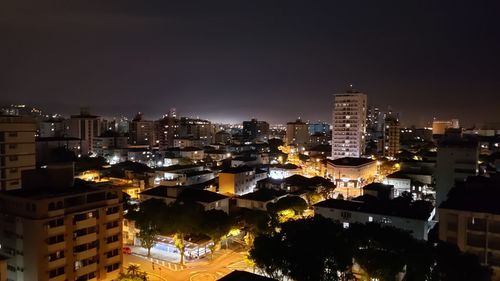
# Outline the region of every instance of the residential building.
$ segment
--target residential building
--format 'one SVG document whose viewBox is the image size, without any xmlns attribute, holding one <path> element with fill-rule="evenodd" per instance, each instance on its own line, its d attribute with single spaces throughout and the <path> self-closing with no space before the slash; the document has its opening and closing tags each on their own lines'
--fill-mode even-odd
<svg viewBox="0 0 500 281">
<path fill-rule="evenodd" d="M 268 140 L 269 136 L 269 123 L 268 123 L 264 121 L 259 121 L 256 119 L 252 119 L 249 121 L 243 121 L 243 132 L 242 130 L 243 137 L 243 141 L 248 142 L 265 142 Z"/>
<path fill-rule="evenodd" d="M 47 119 L 42 121 L 38 123 L 38 137 L 58 137 L 63 136 L 64 132 L 64 128 L 63 119 L 59 118 L 49 118 Z"/>
<path fill-rule="evenodd" d="M 10 257 L 10 256 L 3 254 L 0 251 L 0 281 L 8 281 L 7 276 L 7 261 Z"/>
<path fill-rule="evenodd" d="M 426 201 L 416 201 L 404 207 L 399 204 L 389 204 L 397 199 L 392 200 L 388 203 L 381 200 L 368 200 L 364 201 L 360 197 L 359 200 L 349 200 L 329 199 L 318 203 L 314 205 L 314 210 L 315 214 L 337 221 L 343 224 L 346 229 L 352 223 L 368 223 L 372 222 L 401 229 L 410 232 L 413 237 L 420 240 L 427 240 L 429 231 L 434 227 L 435 223 L 432 219 L 434 216 L 435 210 L 430 202 Z"/>
<path fill-rule="evenodd" d="M 288 122 L 286 128 L 286 142 L 288 145 L 292 145 L 297 146 L 300 150 L 300 148 L 304 148 L 305 146 L 309 141 L 309 125 L 301 120 L 299 117 L 296 121 L 292 122 Z"/>
<path fill-rule="evenodd" d="M 131 145 L 145 145 L 154 146 L 156 143 L 154 132 L 154 122 L 150 120 L 145 120 L 142 113 L 140 112 L 136 114 L 136 115 L 130 123 L 129 126 L 129 141 Z"/>
<path fill-rule="evenodd" d="M 230 142 L 232 137 L 230 133 L 226 131 L 222 130 L 217 132 L 216 133 L 214 139 L 215 143 L 220 143 L 225 144 Z"/>
<path fill-rule="evenodd" d="M 343 94 L 335 94 L 332 128 L 332 158 L 335 159 L 345 157 L 360 157 L 364 152 L 366 128 L 366 118 L 367 96 L 364 94 L 354 90 L 352 88 Z"/>
<path fill-rule="evenodd" d="M 267 211 L 267 205 L 270 203 L 274 203 L 283 197 L 287 195 L 287 192 L 283 190 L 279 190 L 266 188 L 262 188 L 250 193 L 248 193 L 236 198 L 236 206 L 242 208 L 255 209 L 265 211 Z"/>
<path fill-rule="evenodd" d="M 35 143 L 36 124 L 32 118 L 24 116 L 4 116 L 0 115 L 0 191 L 16 189 L 22 187 L 21 172 L 28 169 L 34 169 L 36 164 Z"/>
<path fill-rule="evenodd" d="M 195 202 L 203 205 L 205 210 L 221 210 L 227 213 L 229 212 L 229 197 L 218 193 L 202 189 L 189 187 L 190 186 L 158 186 L 142 192 L 140 195 L 141 201 L 152 199 L 161 199 L 167 204 L 169 204 L 180 201 L 187 202 Z"/>
<path fill-rule="evenodd" d="M 26 281 L 109 280 L 116 278 L 122 263 L 122 240 L 121 236 L 122 214 L 122 193 L 120 189 L 110 186 L 98 186 L 80 182 L 73 182 L 73 166 L 61 165 L 63 166 L 50 166 L 45 169 L 26 171 L 23 175 L 23 188 L 0 193 L 0 244 L 3 250 L 13 257 L 7 260 L 8 270 L 8 280 Z"/>
<path fill-rule="evenodd" d="M 88 155 L 92 153 L 93 144 L 94 138 L 101 134 L 101 126 L 99 117 L 94 115 L 90 114 L 88 108 L 82 108 L 79 115 L 73 115 L 68 119 L 64 120 L 65 128 L 67 137 L 77 138 L 81 140 L 81 155 Z"/>
<path fill-rule="evenodd" d="M 256 177 L 254 168 L 242 166 L 238 167 L 229 168 L 224 170 L 219 173 L 219 193 L 223 194 L 236 195 L 242 195 L 248 193 L 253 192 L 256 185 Z"/>
<path fill-rule="evenodd" d="M 456 182 L 464 181 L 467 177 L 477 175 L 478 171 L 479 149 L 476 141 L 463 138 L 459 136 L 445 136 L 438 146 L 435 176 L 436 180 L 436 207 L 446 200 L 449 191 L 454 186 Z"/>
<path fill-rule="evenodd" d="M 74 137 L 65 137 L 61 136 L 59 137 L 38 137 L 35 139 L 36 147 L 36 162 L 38 166 L 42 166 L 54 161 L 58 161 L 57 156 L 54 152 L 58 150 L 60 151 L 64 150 L 68 151 L 73 152 L 76 157 L 80 157 L 82 154 L 82 143 L 81 139 Z"/>
<path fill-rule="evenodd" d="M 383 151 L 383 156 L 390 158 L 394 158 L 399 152 L 400 146 L 400 127 L 398 117 L 392 114 L 388 114 L 385 118 L 384 122 Z"/>
<path fill-rule="evenodd" d="M 483 177 L 471 177 L 465 182 L 460 182 L 451 190 L 447 200 L 440 205 L 438 210 L 439 216 L 439 239 L 443 241 L 457 245 L 460 250 L 477 256 L 482 264 L 488 265 L 492 267 L 494 274 L 492 280 L 498 280 L 500 277 L 500 206 L 497 199 L 500 198 L 500 181 L 498 177 L 489 178 Z"/>
</svg>

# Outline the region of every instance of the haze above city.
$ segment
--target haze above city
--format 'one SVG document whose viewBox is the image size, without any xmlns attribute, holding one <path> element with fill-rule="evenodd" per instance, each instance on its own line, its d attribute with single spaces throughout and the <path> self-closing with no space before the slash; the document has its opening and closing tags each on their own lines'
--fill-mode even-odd
<svg viewBox="0 0 500 281">
<path fill-rule="evenodd" d="M 236 122 L 253 117 L 274 123 L 290 121 L 300 116 L 305 120 L 320 120 L 331 122 L 333 94 L 343 92 L 349 84 L 368 95 L 368 103 L 386 109 L 388 105 L 401 114 L 403 125 L 425 125 L 434 118 L 459 118 L 464 125 L 499 120 L 498 102 L 500 66 L 500 19 L 497 15 L 498 1 L 463 2 L 459 1 L 315 1 L 314 5 L 305 1 L 186 1 L 177 2 L 157 1 L 54 1 L 49 4 L 36 1 L 4 1 L 0 5 L 0 32 L 2 39 L 0 46 L 0 103 L 27 103 L 51 112 L 75 114 L 80 106 L 89 106 L 95 114 L 132 116 L 138 111 L 146 112 L 146 116 L 157 117 L 174 107 L 184 116 L 197 116 L 215 121 Z"/>
</svg>

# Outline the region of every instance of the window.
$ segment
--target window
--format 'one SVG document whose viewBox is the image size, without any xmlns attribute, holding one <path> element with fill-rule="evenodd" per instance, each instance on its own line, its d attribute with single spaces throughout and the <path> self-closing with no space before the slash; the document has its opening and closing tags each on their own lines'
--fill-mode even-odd
<svg viewBox="0 0 500 281">
<path fill-rule="evenodd" d="M 10 137 L 17 137 L 18 135 L 18 133 L 16 132 L 9 132 L 8 135 Z"/>
<path fill-rule="evenodd" d="M 18 156 L 16 155 L 12 155 L 10 156 L 9 157 L 9 161 L 17 161 L 18 160 Z"/>
<path fill-rule="evenodd" d="M 54 253 L 48 255 L 48 260 L 49 262 L 54 261 L 59 259 L 64 258 L 64 251 L 60 250 L 62 251 L 58 251 Z"/>
<path fill-rule="evenodd" d="M 373 222 L 373 217 L 371 216 L 368 217 L 368 222 Z"/>
<path fill-rule="evenodd" d="M 345 229 L 349 228 L 349 223 L 347 222 L 343 222 L 343 228 Z"/>
<path fill-rule="evenodd" d="M 53 278 L 57 276 L 61 275 L 65 273 L 65 269 L 64 266 L 50 271 L 49 272 L 49 278 Z"/>
<path fill-rule="evenodd" d="M 341 214 L 341 216 L 342 218 L 347 220 L 351 218 L 351 213 L 346 211 L 342 211 Z"/>
</svg>

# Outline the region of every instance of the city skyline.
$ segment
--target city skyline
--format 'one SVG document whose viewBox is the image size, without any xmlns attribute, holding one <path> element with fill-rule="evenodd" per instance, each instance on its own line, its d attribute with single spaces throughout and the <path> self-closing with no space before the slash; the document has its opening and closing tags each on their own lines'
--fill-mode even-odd
<svg viewBox="0 0 500 281">
<path fill-rule="evenodd" d="M 196 116 L 215 121 L 241 121 L 254 117 L 274 123 L 283 123 L 299 116 L 306 120 L 320 120 L 331 122 L 332 94 L 341 93 L 350 84 L 368 95 L 368 104 L 384 108 L 388 106 L 401 113 L 402 124 L 424 126 L 435 117 L 439 119 L 459 118 L 468 126 L 474 123 L 497 121 L 500 117 L 493 103 L 500 88 L 497 81 L 500 43 L 498 20 L 493 14 L 496 4 L 474 5 L 438 3 L 343 3 L 321 2 L 315 7 L 295 0 L 286 4 L 263 2 L 248 3 L 223 1 L 209 4 L 197 1 L 180 4 L 159 2 L 139 3 L 134 1 L 98 3 L 84 2 L 65 5 L 56 2 L 52 5 L 16 1 L 2 4 L 0 17 L 5 24 L 0 29 L 5 39 L 0 49 L 0 57 L 4 63 L 0 70 L 0 102 L 35 104 L 52 113 L 64 108 L 63 114 L 70 114 L 87 105 L 99 115 L 132 115 L 139 110 L 158 117 L 172 107 L 188 116 Z"/>
</svg>

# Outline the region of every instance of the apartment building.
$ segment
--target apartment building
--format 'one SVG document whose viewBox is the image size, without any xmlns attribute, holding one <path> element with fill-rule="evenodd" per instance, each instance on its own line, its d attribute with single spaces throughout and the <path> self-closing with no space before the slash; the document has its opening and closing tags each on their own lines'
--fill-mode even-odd
<svg viewBox="0 0 500 281">
<path fill-rule="evenodd" d="M 0 191 L 17 189 L 21 187 L 21 171 L 28 169 L 34 169 L 36 161 L 35 146 L 35 140 L 36 124 L 32 118 L 23 116 L 12 116 L 0 116 Z"/>
<path fill-rule="evenodd" d="M 82 182 L 73 182 L 73 167 L 61 166 L 44 168 L 23 173 L 23 188 L 0 193 L 0 242 L 3 252 L 12 257 L 7 260 L 7 280 L 25 281 L 108 280 L 116 278 L 122 263 L 122 193 L 120 188 L 90 185 Z"/>
<path fill-rule="evenodd" d="M 367 95 L 351 89 L 343 94 L 336 94 L 335 97 L 333 113 L 332 134 L 332 158 L 335 159 L 345 157 L 359 157 L 364 153 L 366 129 L 367 99 Z"/>
<path fill-rule="evenodd" d="M 500 196 L 500 178 L 496 177 L 489 178 L 477 176 L 475 177 L 469 177 L 466 182 L 459 183 L 451 190 L 447 200 L 440 205 L 438 210 L 439 216 L 439 239 L 457 245 L 461 251 L 476 255 L 481 263 L 492 267 L 494 274 L 493 280 L 499 280 L 500 276 L 500 206 L 497 201 Z"/>
</svg>

